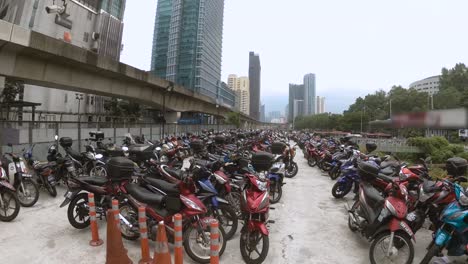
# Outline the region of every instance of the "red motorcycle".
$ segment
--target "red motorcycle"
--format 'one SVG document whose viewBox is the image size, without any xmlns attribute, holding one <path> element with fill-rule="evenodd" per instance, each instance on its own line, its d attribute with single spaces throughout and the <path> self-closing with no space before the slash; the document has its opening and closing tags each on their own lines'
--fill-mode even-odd
<svg viewBox="0 0 468 264">
<path fill-rule="evenodd" d="M 414 238 L 414 234 L 407 222 L 406 218 L 408 209 L 406 204 L 408 200 L 408 194 L 405 184 L 400 183 L 396 180 L 388 184 L 384 191 L 386 198 L 383 197 L 378 190 L 368 183 L 367 179 L 375 177 L 378 173 L 380 168 L 370 163 L 362 162 L 358 166 L 358 172 L 361 178 L 359 193 L 359 197 L 350 209 L 348 209 L 349 215 L 348 223 L 350 230 L 354 232 L 359 230 L 363 236 L 371 241 L 370 252 L 370 261 L 372 264 L 389 262 L 396 263 L 403 263 L 408 264 L 412 263 L 414 256 L 414 247 L 411 239 Z"/>
<path fill-rule="evenodd" d="M 268 222 L 269 202 L 269 180 L 249 173 L 245 175 L 247 181 L 241 196 L 241 206 L 243 215 L 244 225 L 241 231 L 240 244 L 240 250 L 243 258 L 246 263 L 258 264 L 263 262 L 267 256 L 269 248 L 269 232 L 266 223 Z"/>
<path fill-rule="evenodd" d="M 150 239 L 156 240 L 157 228 L 159 222 L 164 221 L 168 235 L 169 242 L 173 244 L 174 225 L 173 216 L 178 213 L 182 215 L 183 219 L 183 245 L 185 250 L 190 257 L 198 263 L 210 263 L 210 224 L 213 218 L 204 216 L 209 212 L 202 201 L 195 196 L 195 185 L 191 177 L 187 176 L 177 184 L 172 184 L 159 180 L 150 180 L 151 188 L 157 189 L 156 193 L 136 184 L 130 184 L 126 186 L 128 193 L 127 197 L 128 203 L 120 206 L 120 213 L 124 219 L 121 218 L 122 223 L 122 236 L 133 241 L 139 237 L 138 226 L 138 207 L 146 205 L 147 223 Z M 220 225 L 219 234 L 219 240 L 220 246 L 219 257 L 223 254 L 226 246 L 226 242 L 224 229 Z"/>
</svg>

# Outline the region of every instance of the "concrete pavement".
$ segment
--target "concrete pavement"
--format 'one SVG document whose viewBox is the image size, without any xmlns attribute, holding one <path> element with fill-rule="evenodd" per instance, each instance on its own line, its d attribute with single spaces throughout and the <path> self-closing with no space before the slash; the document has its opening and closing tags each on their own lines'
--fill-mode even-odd
<svg viewBox="0 0 468 264">
<path fill-rule="evenodd" d="M 343 263 L 369 263 L 368 253 L 369 243 L 357 234 L 351 232 L 347 226 L 347 215 L 344 209 L 344 201 L 334 199 L 330 192 L 334 182 L 315 168 L 310 168 L 300 155 L 297 159 L 299 166 L 299 173 L 294 179 L 287 179 L 281 202 L 273 206 L 277 209 L 270 211 L 270 219 L 275 220 L 275 224 L 270 224 L 270 250 L 265 263 L 279 264 L 308 263 L 320 264 Z M 74 229 L 68 222 L 66 214 L 66 208 L 59 208 L 65 189 L 60 189 L 59 196 L 55 198 L 50 198 L 46 192 L 42 192 L 38 202 L 33 208 L 21 208 L 18 218 L 14 222 L 6 223 L 0 222 L 0 254 L 2 263 L 46 263 L 50 264 L 79 263 L 87 264 L 105 262 L 105 246 L 94 248 L 88 245 L 91 235 L 89 229 L 81 230 Z M 228 244 L 225 252 L 221 259 L 221 263 L 232 264 L 243 263 L 239 248 L 239 233 Z M 425 255 L 425 247 L 430 241 L 430 233 L 426 230 L 422 230 L 417 235 L 415 264 Z M 124 241 L 130 257 L 135 263 L 140 259 L 139 241 Z M 99 221 L 100 229 L 100 236 L 106 241 L 105 222 Z M 185 263 L 193 263 L 186 255 Z M 464 259 L 460 259 L 457 263 L 464 263 Z M 152 252 L 155 244 L 151 242 Z"/>
</svg>

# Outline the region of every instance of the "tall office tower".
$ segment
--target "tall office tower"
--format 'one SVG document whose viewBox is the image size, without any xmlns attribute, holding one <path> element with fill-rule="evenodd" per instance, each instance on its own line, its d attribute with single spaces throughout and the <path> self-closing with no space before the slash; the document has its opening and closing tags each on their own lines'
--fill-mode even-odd
<svg viewBox="0 0 468 264">
<path fill-rule="evenodd" d="M 288 122 L 292 123 L 295 117 L 297 116 L 304 115 L 304 85 L 290 84 L 289 85 L 289 101 L 288 108 L 289 106 L 288 114 L 287 119 L 288 117 Z M 297 102 L 295 101 L 300 101 L 302 102 Z"/>
<path fill-rule="evenodd" d="M 261 67 L 259 55 L 253 52 L 249 52 L 249 70 L 250 92 L 250 117 L 256 120 L 260 120 L 260 104 L 261 82 Z"/>
<path fill-rule="evenodd" d="M 4 20 L 43 34 L 95 52 L 100 55 L 109 57 L 119 61 L 122 48 L 123 22 L 126 0 L 67 0 L 64 14 L 50 14 L 46 12 L 46 6 L 52 5 L 52 1 L 36 0 L 0 0 L 0 20 Z M 80 105 L 75 98 L 75 92 L 71 92 L 33 85 L 25 85 L 23 100 L 42 104 L 36 110 L 43 113 L 41 120 L 51 121 L 60 119 L 60 113 L 100 113 L 104 111 L 103 97 L 92 95 L 85 95 Z M 61 120 L 66 121 L 74 120 L 65 115 Z M 55 1 L 58 6 L 64 7 L 62 1 Z"/>
<path fill-rule="evenodd" d="M 261 104 L 260 111 L 260 120 L 258 121 L 265 122 L 265 117 L 266 119 L 265 114 L 265 104 Z"/>
<path fill-rule="evenodd" d="M 304 115 L 311 115 L 315 114 L 316 108 L 316 78 L 315 74 L 311 73 L 310 74 L 306 74 L 304 77 Z"/>
<path fill-rule="evenodd" d="M 223 30 L 224 0 L 159 0 L 158 2 L 154 29 L 151 71 L 159 77 L 172 81 L 189 89 L 216 99 L 220 99 L 222 103 L 234 106 L 235 93 L 225 88 L 221 81 L 222 42 Z"/>
</svg>

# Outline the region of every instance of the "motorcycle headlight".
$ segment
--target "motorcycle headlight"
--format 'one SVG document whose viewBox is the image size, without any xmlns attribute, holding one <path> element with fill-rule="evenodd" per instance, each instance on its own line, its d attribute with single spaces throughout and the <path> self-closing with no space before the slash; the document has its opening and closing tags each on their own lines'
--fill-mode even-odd
<svg viewBox="0 0 468 264">
<path fill-rule="evenodd" d="M 264 192 L 267 191 L 267 182 L 265 181 L 256 180 L 256 183 L 260 191 Z"/>
</svg>

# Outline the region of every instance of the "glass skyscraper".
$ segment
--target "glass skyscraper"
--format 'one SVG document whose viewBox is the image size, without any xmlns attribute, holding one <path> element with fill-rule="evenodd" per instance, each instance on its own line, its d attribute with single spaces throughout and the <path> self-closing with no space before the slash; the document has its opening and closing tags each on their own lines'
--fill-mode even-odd
<svg viewBox="0 0 468 264">
<path fill-rule="evenodd" d="M 176 83 L 194 91 L 214 98 L 223 99 L 222 94 L 230 91 L 224 91 L 226 87 L 221 83 L 221 67 L 224 0 L 158 0 L 153 43 L 151 71 L 158 76 Z"/>
</svg>

